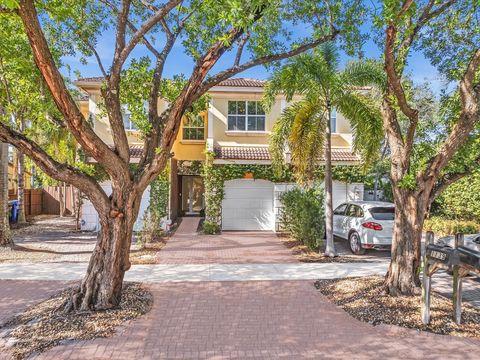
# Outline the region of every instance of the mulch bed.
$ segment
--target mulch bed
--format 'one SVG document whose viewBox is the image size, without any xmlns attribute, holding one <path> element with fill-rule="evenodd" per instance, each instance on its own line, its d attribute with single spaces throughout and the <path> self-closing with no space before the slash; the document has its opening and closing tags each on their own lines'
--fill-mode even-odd
<svg viewBox="0 0 480 360">
<path fill-rule="evenodd" d="M 24 359 L 47 350 L 57 345 L 75 340 L 87 340 L 99 337 L 108 337 L 114 335 L 116 327 L 127 321 L 138 317 L 146 313 L 151 309 L 153 302 L 153 295 L 137 283 L 125 283 L 123 291 L 121 303 L 119 308 L 105 311 L 89 312 L 77 312 L 65 313 L 61 310 L 62 306 L 70 296 L 74 288 L 68 288 L 46 300 L 30 307 L 22 313 L 17 315 L 0 325 L 0 353 L 8 349 L 15 359 Z"/>
<path fill-rule="evenodd" d="M 368 277 L 328 280 L 319 280 L 315 282 L 315 287 L 330 300 L 342 308 L 353 317 L 361 321 L 376 325 L 384 324 L 431 332 L 438 334 L 480 338 L 480 310 L 466 304 L 462 304 L 462 324 L 458 325 L 452 320 L 452 300 L 432 291 L 431 306 L 431 323 L 425 326 L 421 320 L 421 296 L 404 296 L 392 297 L 384 294 L 383 284 L 384 278 L 379 276 Z"/>
<path fill-rule="evenodd" d="M 292 254 L 301 262 L 308 263 L 341 263 L 370 262 L 365 257 L 352 255 L 344 255 L 333 257 L 324 256 L 324 255 L 318 252 L 314 251 L 300 241 L 295 240 L 288 237 L 279 237 L 285 247 L 291 250 Z"/>
<path fill-rule="evenodd" d="M 130 255 L 130 261 L 133 265 L 144 264 L 159 264 L 158 253 L 166 244 L 166 239 L 162 238 L 159 238 L 155 240 L 144 245 L 143 248 L 136 250 L 131 250 Z"/>
</svg>

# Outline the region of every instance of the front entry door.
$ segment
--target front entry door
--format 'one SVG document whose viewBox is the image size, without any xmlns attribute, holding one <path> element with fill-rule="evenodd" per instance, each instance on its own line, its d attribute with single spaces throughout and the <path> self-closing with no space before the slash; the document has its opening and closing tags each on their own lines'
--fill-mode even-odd
<svg viewBox="0 0 480 360">
<path fill-rule="evenodd" d="M 182 189 L 181 196 L 182 212 L 187 215 L 198 215 L 204 207 L 204 188 L 203 181 L 202 177 L 198 176 L 182 176 Z"/>
</svg>

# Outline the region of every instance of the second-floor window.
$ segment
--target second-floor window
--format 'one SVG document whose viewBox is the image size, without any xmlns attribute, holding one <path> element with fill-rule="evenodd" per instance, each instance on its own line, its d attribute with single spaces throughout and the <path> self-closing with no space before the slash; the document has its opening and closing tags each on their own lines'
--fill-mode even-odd
<svg viewBox="0 0 480 360">
<path fill-rule="evenodd" d="M 183 127 L 183 140 L 204 140 L 205 136 L 205 118 L 201 115 L 191 115 L 184 118 Z"/>
<path fill-rule="evenodd" d="M 135 125 L 131 119 L 131 114 L 126 107 L 123 110 L 122 117 L 123 115 L 123 122 L 125 130 L 130 131 L 138 131 L 138 127 Z"/>
<path fill-rule="evenodd" d="M 233 131 L 265 131 L 265 112 L 259 101 L 228 101 L 228 130 Z"/>
<path fill-rule="evenodd" d="M 331 111 L 330 118 L 331 133 L 336 133 L 337 129 L 336 130 L 337 120 L 337 114 L 336 109 L 333 108 Z"/>
</svg>

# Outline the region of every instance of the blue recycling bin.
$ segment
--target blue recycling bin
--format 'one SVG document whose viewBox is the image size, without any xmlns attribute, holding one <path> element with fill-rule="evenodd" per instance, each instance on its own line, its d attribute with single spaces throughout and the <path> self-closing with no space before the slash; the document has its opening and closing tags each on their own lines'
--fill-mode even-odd
<svg viewBox="0 0 480 360">
<path fill-rule="evenodd" d="M 19 207 L 18 200 L 14 200 L 10 202 L 11 206 L 11 209 L 9 218 L 10 222 L 15 223 L 18 221 Z"/>
</svg>

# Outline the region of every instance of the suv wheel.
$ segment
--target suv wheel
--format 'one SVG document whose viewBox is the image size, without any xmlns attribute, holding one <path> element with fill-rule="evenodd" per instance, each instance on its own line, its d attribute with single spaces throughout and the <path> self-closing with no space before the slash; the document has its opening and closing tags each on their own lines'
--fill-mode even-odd
<svg viewBox="0 0 480 360">
<path fill-rule="evenodd" d="M 353 254 L 357 255 L 361 255 L 365 254 L 365 249 L 361 247 L 361 243 L 359 234 L 356 232 L 351 232 L 348 239 L 350 249 Z"/>
</svg>

